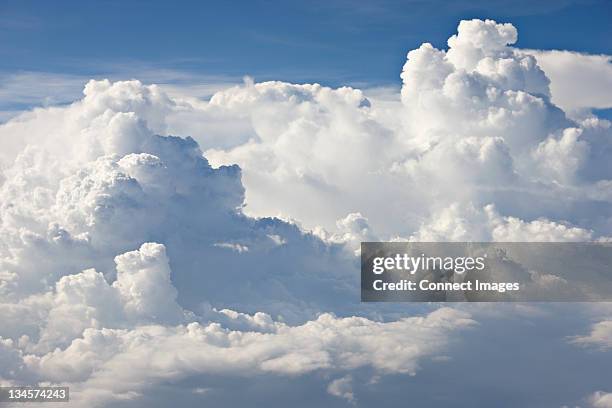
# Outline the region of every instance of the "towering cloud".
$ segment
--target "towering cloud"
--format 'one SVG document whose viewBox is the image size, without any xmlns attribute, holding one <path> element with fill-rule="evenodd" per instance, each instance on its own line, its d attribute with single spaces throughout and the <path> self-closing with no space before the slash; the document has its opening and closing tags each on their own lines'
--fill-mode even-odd
<svg viewBox="0 0 612 408">
<path fill-rule="evenodd" d="M 340 318 L 322 311 L 358 312 L 354 254 L 343 249 L 344 239 L 330 244 L 290 223 L 272 218 L 253 219 L 242 214 L 243 193 L 238 166 L 211 167 L 193 139 L 158 135 L 164 128 L 164 115 L 176 105 L 154 87 L 134 82 L 104 82 L 89 82 L 84 99 L 64 108 L 33 111 L 3 126 L 2 133 L 13 136 L 4 158 L 7 165 L 1 189 L 1 337 L 2 383 L 27 384 L 38 381 L 72 385 L 74 406 L 95 406 L 135 396 L 149 384 L 199 374 L 243 375 L 247 373 L 300 375 L 318 370 L 343 371 L 369 366 L 377 372 L 415 374 L 421 361 L 447 346 L 446 333 L 474 325 L 468 314 L 444 308 L 426 315 L 385 323 L 360 317 Z M 362 221 L 355 215 L 344 222 L 350 232 Z M 404 338 L 412 338 L 409 347 L 390 347 Z M 253 314 L 238 313 L 225 307 L 236 308 Z"/>
<path fill-rule="evenodd" d="M 612 234 L 612 170 L 608 162 L 612 151 L 610 122 L 593 116 L 571 119 L 550 100 L 549 79 L 531 54 L 511 47 L 518 35 L 513 25 L 476 20 L 462 22 L 444 51 L 427 44 L 410 52 L 401 74 L 403 86 L 395 101 L 368 98 L 362 90 L 276 82 L 246 83 L 217 93 L 207 102 L 170 97 L 157 87 L 135 82 L 90 81 L 85 87 L 84 97 L 68 106 L 39 109 L 24 113 L 0 127 L 2 173 L 0 185 L 0 383 L 25 384 L 37 381 L 71 385 L 74 406 L 110 405 L 118 401 L 139 400 L 151 384 L 172 383 L 200 376 L 294 376 L 321 373 L 329 395 L 355 403 L 355 371 L 364 370 L 375 379 L 384 374 L 416 374 L 423 363 L 451 346 L 451 336 L 476 325 L 474 315 L 457 309 L 422 307 L 416 317 L 395 306 L 367 307 L 358 303 L 357 261 L 355 254 L 359 241 L 373 239 L 576 241 L 606 238 Z M 603 321 L 577 343 L 607 345 L 608 328 Z M 195 129 L 191 137 L 172 136 L 177 129 Z M 198 133 L 198 129 L 218 130 L 216 134 Z"/>
<path fill-rule="evenodd" d="M 517 39 L 516 29 L 510 24 L 473 20 L 460 22 L 457 34 L 448 39 L 449 50 L 439 50 L 427 43 L 409 53 L 402 72 L 401 104 L 369 100 L 361 91 L 345 88 L 335 90 L 315 85 L 295 85 L 273 82 L 246 85 L 217 93 L 203 109 L 249 119 L 253 134 L 248 141 L 229 148 L 208 150 L 206 155 L 215 163 L 238 163 L 243 170 L 248 212 L 255 214 L 282 214 L 296 218 L 309 227 L 320 225 L 333 231 L 337 220 L 357 210 L 370 221 L 370 231 L 386 238 L 396 235 L 409 236 L 434 214 L 451 206 L 473 206 L 481 213 L 486 205 L 493 204 L 502 216 L 518 217 L 528 223 L 546 217 L 542 222 L 568 222 L 584 230 L 583 235 L 605 236 L 610 234 L 609 198 L 604 192 L 612 174 L 607 159 L 610 153 L 610 123 L 592 116 L 579 122 L 572 120 L 550 100 L 549 80 L 533 56 L 511 46 Z M 482 229 L 481 239 L 493 239 L 492 227 Z M 596 207 L 597 220 L 588 215 Z"/>
</svg>

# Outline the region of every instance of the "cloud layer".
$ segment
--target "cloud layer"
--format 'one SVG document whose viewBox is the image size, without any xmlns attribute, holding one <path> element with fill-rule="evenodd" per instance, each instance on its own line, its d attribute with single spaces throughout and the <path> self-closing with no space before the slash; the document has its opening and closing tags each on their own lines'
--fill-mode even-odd
<svg viewBox="0 0 612 408">
<path fill-rule="evenodd" d="M 34 109 L 0 126 L 0 300 L 0 382 L 4 384 L 50 383 L 71 384 L 74 406 L 102 406 L 140 400 L 152 384 L 170 384 L 203 375 L 291 377 L 322 373 L 331 400 L 358 404 L 356 373 L 367 372 L 374 385 L 382 375 L 416 375 L 422 365 L 445 355 L 456 335 L 477 326 L 476 319 L 487 313 L 429 306 L 407 310 L 393 305 L 374 307 L 359 304 L 356 250 L 360 241 L 382 239 L 415 240 L 580 241 L 609 238 L 612 233 L 612 167 L 612 132 L 610 122 L 589 114 L 569 115 L 551 100 L 550 81 L 536 56 L 513 47 L 518 31 L 510 24 L 474 20 L 461 22 L 446 51 L 427 43 L 409 53 L 401 73 L 402 89 L 396 98 L 368 98 L 364 91 L 346 87 L 334 89 L 315 84 L 252 81 L 215 93 L 209 101 L 169 96 L 156 86 L 133 81 L 89 81 L 81 99 L 67 106 Z M 608 320 L 594 324 L 592 334 L 571 339 L 573 343 L 610 348 Z M 606 406 L 606 393 L 592 396 L 593 406 Z M 206 396 L 207 384 L 198 384 L 195 392 Z"/>
<path fill-rule="evenodd" d="M 207 150 L 206 155 L 215 164 L 238 163 L 242 169 L 246 192 L 247 212 L 255 215 L 278 214 L 296 218 L 310 229 L 318 225 L 337 232 L 335 221 L 357 211 L 370 222 L 370 233 L 385 239 L 398 235 L 409 238 L 416 230 L 434 228 L 429 220 L 444 212 L 460 211 L 465 219 L 473 212 L 485 216 L 485 206 L 493 204 L 502 223 L 512 223 L 507 217 L 517 217 L 533 228 L 554 229 L 560 222 L 582 229 L 581 238 L 590 234 L 596 237 L 610 235 L 609 197 L 607 193 L 611 172 L 608 160 L 610 149 L 610 122 L 590 116 L 579 121 L 571 119 L 550 100 L 549 80 L 533 56 L 510 46 L 516 41 L 516 29 L 510 24 L 475 20 L 461 22 L 457 34 L 450 38 L 448 51 L 439 50 L 427 43 L 409 53 L 402 72 L 401 103 L 370 100 L 359 90 L 349 88 L 331 89 L 317 85 L 296 85 L 274 82 L 248 84 L 217 93 L 202 109 L 207 112 L 220 110 L 237 121 L 247 119 L 252 127 L 247 140 L 231 148 Z M 439 239 L 493 239 L 497 223 L 477 231 L 466 231 L 463 235 L 449 232 Z M 503 239 L 526 239 L 521 232 Z M 457 229 L 448 224 L 445 229 Z"/>
</svg>

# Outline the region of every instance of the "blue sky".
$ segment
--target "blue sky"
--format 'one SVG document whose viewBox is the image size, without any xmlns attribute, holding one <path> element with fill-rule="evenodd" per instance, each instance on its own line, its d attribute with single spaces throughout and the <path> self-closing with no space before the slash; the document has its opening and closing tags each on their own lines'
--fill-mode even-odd
<svg viewBox="0 0 612 408">
<path fill-rule="evenodd" d="M 98 76 L 132 71 L 128 68 L 137 66 L 141 69 L 170 69 L 213 76 L 236 77 L 251 75 L 257 80 L 276 79 L 297 82 L 318 82 L 334 86 L 345 84 L 374 85 L 399 83 L 398 76 L 407 51 L 427 41 L 444 48 L 446 39 L 454 32 L 459 19 L 488 17 L 501 21 L 511 21 L 520 31 L 518 46 L 522 48 L 567 49 L 591 53 L 610 53 L 612 3 L 604 0 L 518 1 L 383 1 L 379 2 L 327 1 L 289 2 L 280 1 L 210 2 L 189 1 L 178 4 L 155 1 L 73 1 L 53 2 L 2 1 L 0 5 L 0 73 L 11 73 L 27 71 Z"/>
</svg>

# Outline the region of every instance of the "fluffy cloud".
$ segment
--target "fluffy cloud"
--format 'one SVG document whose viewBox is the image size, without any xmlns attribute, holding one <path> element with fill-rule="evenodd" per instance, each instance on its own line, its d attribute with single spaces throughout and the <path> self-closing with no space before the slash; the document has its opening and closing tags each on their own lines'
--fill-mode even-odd
<svg viewBox="0 0 612 408">
<path fill-rule="evenodd" d="M 164 246 L 159 244 L 144 243 L 138 251 L 132 251 L 116 257 L 117 278 L 110 286 L 102 274 L 92 269 L 86 270 L 78 274 L 64 276 L 57 282 L 51 308 L 42 331 L 37 349 L 45 348 L 51 350 L 58 346 L 65 346 L 80 335 L 86 328 L 112 327 L 156 322 L 174 324 L 183 321 L 183 312 L 176 302 L 177 292 L 170 280 L 170 272 Z"/>
<path fill-rule="evenodd" d="M 4 383 L 54 382 L 71 384 L 75 405 L 92 406 L 141 397 L 148 386 L 206 374 L 236 376 L 299 376 L 321 371 L 336 378 L 328 385 L 329 394 L 354 402 L 351 371 L 366 369 L 375 374 L 415 374 L 423 362 L 447 349 L 455 333 L 476 323 L 469 314 L 448 308 L 423 307 L 417 317 L 393 306 L 367 307 L 358 303 L 357 259 L 354 255 L 360 241 L 380 239 L 423 240 L 584 241 L 612 234 L 610 149 L 610 122 L 594 117 L 572 120 L 551 101 L 550 81 L 533 56 L 512 47 L 518 35 L 513 25 L 476 20 L 462 22 L 444 51 L 427 44 L 409 52 L 401 74 L 403 86 L 395 101 L 369 97 L 358 89 L 252 81 L 215 93 L 208 102 L 169 96 L 158 87 L 137 82 L 89 81 L 82 99 L 67 106 L 30 110 L 0 126 L 2 176 L 0 182 L 0 381 Z M 589 338 L 605 339 L 607 326 L 602 321 Z M 171 135 L 188 128 L 194 131 L 193 138 Z"/>
<path fill-rule="evenodd" d="M 368 219 L 370 233 L 382 238 L 411 235 L 437 212 L 451 205 L 484 207 L 493 203 L 502 216 L 519 218 L 528 224 L 542 218 L 592 231 L 595 237 L 610 235 L 609 199 L 592 196 L 592 191 L 602 191 L 601 185 L 612 177 L 607 161 L 612 140 L 608 121 L 592 117 L 575 122 L 551 101 L 550 81 L 533 55 L 511 46 L 516 40 L 516 30 L 511 24 L 498 24 L 492 21 L 461 21 L 457 34 L 449 38 L 447 51 L 437 49 L 427 43 L 409 53 L 402 71 L 401 104 L 369 98 L 360 91 L 347 88 L 331 89 L 316 85 L 294 85 L 276 82 L 250 83 L 215 94 L 203 111 L 219 111 L 251 124 L 248 140 L 222 149 L 212 148 L 205 153 L 215 165 L 237 163 L 242 167 L 246 189 L 246 212 L 257 215 L 279 214 L 296 218 L 308 228 L 323 227 L 334 233 L 342 233 L 336 221 L 356 212 Z M 586 208 L 596 208 L 601 217 L 594 223 Z M 492 226 L 484 235 L 493 236 Z"/>
<path fill-rule="evenodd" d="M 605 350 L 612 349 L 612 320 L 602 320 L 592 326 L 591 331 L 588 335 L 581 336 L 577 336 L 572 339 L 573 343 L 583 346 L 593 346 Z"/>
<path fill-rule="evenodd" d="M 347 400 L 348 402 L 355 403 L 355 397 L 352 388 L 352 377 L 348 375 L 337 379 L 331 382 L 328 387 L 328 393 L 335 396 Z"/>
<path fill-rule="evenodd" d="M 594 393 L 590 396 L 589 401 L 592 407 L 597 408 L 608 408 L 612 407 L 612 393 L 608 393 L 600 391 Z"/>
<path fill-rule="evenodd" d="M 51 308 L 41 324 L 45 325 L 36 344 L 26 337 L 17 345 L 10 339 L 2 340 L 3 379 L 48 381 L 71 385 L 74 406 L 95 406 L 135 395 L 152 383 L 179 379 L 200 373 L 234 375 L 270 374 L 295 376 L 318 370 L 345 371 L 367 366 L 382 374 L 388 373 L 415 374 L 422 359 L 434 356 L 448 344 L 450 333 L 475 325 L 467 313 L 447 308 L 441 308 L 423 317 L 409 317 L 386 323 L 359 317 L 339 318 L 331 314 L 323 314 L 314 320 L 295 326 L 273 321 L 269 315 L 258 313 L 252 316 L 228 310 L 219 310 L 217 320 L 242 327 L 242 331 L 225 328 L 220 322 L 173 324 L 195 318 L 172 301 L 176 293 L 169 280 L 167 260 L 163 245 L 146 243 L 140 249 L 116 257 L 118 279 L 110 286 L 101 274 L 91 270 L 61 278 L 52 294 Z"/>
<path fill-rule="evenodd" d="M 246 376 L 266 374 L 298 375 L 321 369 L 349 370 L 369 365 L 382 373 L 415 373 L 420 359 L 435 354 L 445 343 L 445 333 L 471 325 L 472 321 L 459 312 L 449 309 L 441 309 L 424 318 L 409 318 L 390 323 L 378 323 L 362 318 L 339 318 L 326 314 L 301 326 L 291 327 L 277 322 L 273 330 L 267 333 L 234 331 L 222 328 L 218 323 L 207 324 L 191 323 L 185 326 L 167 327 L 157 325 L 143 326 L 130 330 L 108 329 L 88 329 L 67 348 L 49 353 L 42 357 L 24 356 L 28 368 L 53 381 L 72 381 L 77 388 L 103 390 L 117 394 L 143 389 L 149 381 L 175 379 L 200 372 Z M 407 345 L 401 346 L 401 339 L 411 338 Z"/>
<path fill-rule="evenodd" d="M 116 255 L 139 247 L 143 242 L 156 241 L 164 244 L 176 272 L 173 278 L 180 305 L 199 309 L 211 303 L 219 307 L 233 307 L 252 312 L 263 310 L 290 318 L 303 319 L 325 309 L 325 300 L 337 303 L 336 296 L 309 290 L 331 280 L 328 291 L 347 294 L 357 291 L 347 285 L 355 261 L 337 245 L 330 245 L 299 229 L 296 225 L 272 218 L 252 219 L 242 214 L 244 191 L 237 165 L 211 168 L 193 139 L 156 135 L 164 129 L 163 117 L 175 104 L 153 86 L 144 86 L 138 82 L 92 83 L 87 84 L 84 99 L 64 109 L 27 113 L 23 119 L 6 124 L 1 131 L 24 136 L 14 144 L 29 143 L 22 152 L 15 154 L 12 165 L 6 169 L 1 202 L 2 253 L 0 289 L 6 297 L 15 301 L 52 287 L 64 275 L 76 274 L 87 268 L 94 268 L 109 279 L 120 279 L 127 258 L 119 258 L 116 269 L 113 260 Z M 49 115 L 57 117 L 58 129 L 47 132 L 40 123 L 46 123 Z M 143 285 L 142 279 L 118 286 L 122 294 Z M 235 258 L 228 248 L 246 248 Z M 150 307 L 134 302 L 134 309 Z M 42 139 L 37 145 L 26 139 Z M 289 267 L 295 274 L 283 273 Z M 160 296 L 169 297 L 168 293 L 161 291 Z"/>
<path fill-rule="evenodd" d="M 453 241 L 469 241 L 473 240 L 507 242 L 580 242 L 589 241 L 593 238 L 591 231 L 566 225 L 543 218 L 527 222 L 515 217 L 504 217 L 499 214 L 494 205 L 488 205 L 481 209 L 470 205 L 464 206 L 453 204 L 433 214 L 430 220 L 426 221 L 416 233 L 410 237 L 411 241 L 424 242 L 452 240 Z"/>
<path fill-rule="evenodd" d="M 526 52 L 536 57 L 537 61 L 551 81 L 551 90 L 553 102 L 565 110 L 572 111 L 594 108 L 604 109 L 612 107 L 612 99 L 608 91 L 612 86 L 612 57 L 608 55 L 590 55 L 570 51 L 556 50 L 549 51 L 539 50 L 526 50 Z"/>
<path fill-rule="evenodd" d="M 136 82 L 91 82 L 86 85 L 84 98 L 67 107 L 34 110 L 2 126 L 2 137 L 13 136 L 3 152 L 4 169 L 0 200 L 0 259 L 2 383 L 52 382 L 72 385 L 75 406 L 105 405 L 116 399 L 134 398 L 151 383 L 179 379 L 200 373 L 241 376 L 246 374 L 301 375 L 315 371 L 345 371 L 367 366 L 380 373 L 415 374 L 421 360 L 434 355 L 448 344 L 448 333 L 474 325 L 468 314 L 443 308 L 428 314 L 386 322 L 359 317 L 338 317 L 320 312 L 356 313 L 361 308 L 354 300 L 359 292 L 353 273 L 357 259 L 342 246 L 368 235 L 367 220 L 355 213 L 339 223 L 348 236 L 326 242 L 290 223 L 274 218 L 253 219 L 243 214 L 244 191 L 238 166 L 211 167 L 193 139 L 159 135 L 167 132 L 164 118 L 179 105 L 156 88 Z M 251 313 L 236 312 L 227 306 Z"/>
</svg>

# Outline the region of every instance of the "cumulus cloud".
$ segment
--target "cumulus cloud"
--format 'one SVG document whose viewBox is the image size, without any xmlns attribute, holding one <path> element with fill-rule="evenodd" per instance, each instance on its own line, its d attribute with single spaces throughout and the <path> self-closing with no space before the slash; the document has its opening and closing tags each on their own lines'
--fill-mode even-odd
<svg viewBox="0 0 612 408">
<path fill-rule="evenodd" d="M 587 194 L 612 176 L 607 160 L 610 150 L 610 125 L 608 121 L 591 117 L 575 122 L 551 100 L 550 81 L 534 56 L 512 46 L 518 35 L 511 24 L 498 24 L 492 21 L 471 20 L 460 22 L 457 34 L 448 39 L 449 50 L 440 50 L 427 43 L 409 52 L 402 73 L 401 102 L 378 101 L 353 88 L 331 89 L 317 85 L 295 85 L 277 82 L 249 83 L 215 94 L 203 111 L 221 111 L 251 124 L 248 140 L 230 147 L 208 149 L 206 155 L 215 165 L 237 163 L 241 166 L 246 190 L 246 212 L 254 215 L 279 214 L 297 219 L 308 228 L 323 227 L 333 233 L 341 233 L 342 226 L 335 222 L 357 212 L 369 220 L 369 232 L 381 238 L 408 237 L 436 212 L 453 205 L 483 207 L 493 204 L 503 217 L 515 217 L 529 223 L 542 218 L 594 231 L 594 237 L 610 235 L 610 214 L 605 208 L 609 200 Z M 587 208 L 597 208 L 602 217 L 596 222 L 590 222 Z"/>
<path fill-rule="evenodd" d="M 162 245 L 146 243 L 140 249 L 116 257 L 118 273 L 116 281 L 110 286 L 101 275 L 92 270 L 63 277 L 52 295 L 54 299 L 39 342 L 35 345 L 28 338 L 19 347 L 10 339 L 2 340 L 3 379 L 40 380 L 72 385 L 75 406 L 96 406 L 137 393 L 153 382 L 176 380 L 198 373 L 236 375 L 271 374 L 297 376 L 317 370 L 345 371 L 367 366 L 382 374 L 389 373 L 415 374 L 422 359 L 434 356 L 448 344 L 450 333 L 473 326 L 475 322 L 466 313 L 448 308 L 441 308 L 423 317 L 410 317 L 386 323 L 359 317 L 339 318 L 331 314 L 323 314 L 314 320 L 295 326 L 273 321 L 269 315 L 259 313 L 252 316 L 224 309 L 219 314 L 243 327 L 243 331 L 228 329 L 217 322 L 171 325 L 189 319 L 189 313 L 179 314 L 180 307 L 171 301 L 175 293 L 168 279 L 167 259 Z M 74 339 L 66 344 L 59 343 L 67 337 Z M 142 286 L 132 285 L 140 279 Z"/>
<path fill-rule="evenodd" d="M 401 74 L 402 90 L 396 99 L 380 100 L 357 89 L 246 80 L 244 84 L 215 93 L 208 102 L 171 96 L 156 86 L 134 81 L 89 81 L 81 99 L 67 106 L 33 109 L 0 126 L 0 299 L 0 380 L 4 383 L 63 382 L 72 385 L 75 406 L 93 406 L 140 398 L 147 386 L 203 374 L 300 376 L 323 370 L 334 379 L 328 386 L 329 394 L 354 402 L 350 371 L 365 368 L 377 374 L 416 374 L 422 362 L 446 350 L 453 334 L 476 324 L 469 314 L 451 308 L 429 308 L 412 317 L 392 306 L 368 307 L 358 304 L 357 251 L 361 240 L 422 240 L 580 241 L 604 238 L 612 233 L 611 195 L 606 193 L 612 180 L 610 122 L 592 117 L 572 120 L 551 100 L 550 81 L 534 56 L 512 47 L 518 35 L 513 25 L 473 19 L 461 22 L 446 51 L 427 44 L 409 52 Z M 172 135 L 190 129 L 194 138 Z"/>
<path fill-rule="evenodd" d="M 342 246 L 369 235 L 366 219 L 356 213 L 339 222 L 348 236 L 326 242 L 292 223 L 273 218 L 251 218 L 243 214 L 244 190 L 237 165 L 211 167 L 193 139 L 168 136 L 164 118 L 179 105 L 156 87 L 135 82 L 91 82 L 85 87 L 84 98 L 67 107 L 33 110 L 2 126 L 7 148 L 1 157 L 5 165 L 0 198 L 2 322 L 2 382 L 19 384 L 45 381 L 72 385 L 74 406 L 104 405 L 113 400 L 132 399 L 150 383 L 182 378 L 199 373 L 301 375 L 317 370 L 346 371 L 368 366 L 380 373 L 415 374 L 421 361 L 447 346 L 449 332 L 474 325 L 468 314 L 443 308 L 423 316 L 383 322 L 362 317 L 338 317 L 321 311 L 356 312 L 360 307 L 349 301 L 359 292 L 352 273 L 357 259 Z M 411 342 L 398 347 L 406 337 Z"/>
<path fill-rule="evenodd" d="M 582 346 L 589 346 L 596 347 L 602 350 L 607 350 L 612 349 L 612 320 L 603 320 L 591 326 L 591 331 L 589 334 L 581 336 L 577 336 L 572 339 L 572 343 Z"/>
<path fill-rule="evenodd" d="M 328 393 L 332 395 L 346 400 L 351 403 L 354 403 L 356 400 L 352 388 L 352 377 L 349 375 L 333 380 L 329 385 L 327 389 Z"/>
<path fill-rule="evenodd" d="M 612 98 L 607 90 L 612 89 L 612 56 L 606 55 L 592 55 L 564 50 L 526 50 L 525 52 L 535 56 L 538 63 L 551 81 L 551 92 L 553 102 L 565 110 L 572 111 L 596 108 L 603 109 L 612 107 Z"/>
<path fill-rule="evenodd" d="M 601 391 L 594 392 L 589 398 L 590 405 L 594 408 L 608 408 L 612 407 L 612 393 L 609 393 Z"/>
<path fill-rule="evenodd" d="M 23 135 L 14 139 L 14 148 L 26 143 L 23 152 L 14 154 L 12 165 L 4 171 L 6 179 L 2 185 L 2 281 L 0 289 L 9 299 L 17 300 L 51 287 L 64 275 L 76 274 L 87 268 L 94 268 L 110 279 L 120 279 L 127 258 L 119 258 L 116 266 L 112 260 L 116 255 L 139 247 L 145 241 L 163 242 L 176 272 L 174 278 L 180 304 L 194 309 L 210 303 L 218 307 L 233 307 L 253 312 L 261 310 L 302 319 L 324 309 L 325 301 L 336 297 L 307 289 L 329 279 L 337 281 L 328 291 L 346 293 L 356 290 L 347 286 L 354 260 L 344 254 L 339 245 L 322 243 L 318 238 L 299 229 L 297 225 L 272 218 L 252 219 L 242 213 L 244 194 L 239 168 L 234 165 L 211 168 L 193 139 L 157 135 L 165 129 L 164 114 L 177 105 L 154 86 L 145 86 L 137 82 L 92 82 L 87 85 L 84 99 L 66 108 L 32 112 L 1 127 L 3 134 Z M 48 120 L 53 115 L 59 127 L 48 132 L 41 124 Z M 141 287 L 142 281 L 118 286 L 122 293 L 132 291 L 128 286 Z M 286 268 L 296 271 L 296 275 L 284 274 Z M 242 257 L 233 257 L 230 251 L 238 251 Z M 37 261 L 46 258 L 44 265 Z M 135 304 L 135 310 L 144 305 Z"/>
<path fill-rule="evenodd" d="M 430 220 L 426 220 L 416 233 L 410 237 L 411 241 L 423 242 L 436 241 L 474 241 L 472 240 L 507 242 L 583 242 L 592 240 L 592 231 L 574 227 L 542 218 L 527 222 L 515 217 L 508 216 L 504 217 L 499 214 L 494 205 L 488 205 L 482 208 L 477 208 L 471 205 L 462 206 L 457 204 L 453 204 L 433 214 Z"/>
<path fill-rule="evenodd" d="M 276 323 L 273 331 L 267 333 L 234 331 L 223 328 L 217 322 L 204 325 L 197 323 L 174 327 L 144 326 L 129 331 L 112 329 L 87 329 L 81 339 L 77 339 L 66 349 L 48 354 L 40 358 L 26 356 L 26 360 L 34 369 L 46 371 L 48 376 L 60 381 L 68 373 L 78 373 L 75 379 L 93 381 L 107 381 L 115 385 L 112 376 L 123 375 L 125 390 L 131 389 L 129 383 L 146 382 L 146 378 L 183 376 L 193 372 L 229 373 L 247 375 L 265 372 L 294 375 L 321 369 L 346 370 L 368 365 L 381 371 L 412 374 L 417 369 L 419 359 L 432 354 L 446 342 L 442 333 L 469 326 L 473 323 L 466 315 L 451 309 L 441 309 L 424 318 L 416 317 L 390 323 L 381 323 L 355 317 L 342 319 L 326 314 L 301 326 L 290 327 L 282 323 Z M 414 339 L 408 345 L 391 350 L 383 344 L 396 345 L 401 337 Z M 388 358 L 390 353 L 396 353 L 398 360 Z M 101 355 L 93 359 L 89 358 L 95 353 Z"/>
</svg>

